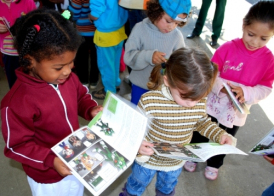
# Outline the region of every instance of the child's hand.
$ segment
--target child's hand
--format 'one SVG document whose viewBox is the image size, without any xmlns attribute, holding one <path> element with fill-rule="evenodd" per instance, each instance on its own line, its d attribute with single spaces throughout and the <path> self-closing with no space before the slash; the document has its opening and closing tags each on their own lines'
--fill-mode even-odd
<svg viewBox="0 0 274 196">
<path fill-rule="evenodd" d="M 167 61 L 166 60 L 164 57 L 166 54 L 162 52 L 156 51 L 153 53 L 152 59 L 152 63 L 155 64 L 160 64 Z"/>
<path fill-rule="evenodd" d="M 98 19 L 98 18 L 93 16 L 90 14 L 89 13 L 88 17 L 91 22 L 92 22 Z"/>
<path fill-rule="evenodd" d="M 60 175 L 64 177 L 68 175 L 71 175 L 70 169 L 57 157 L 55 157 L 54 162 L 54 168 Z"/>
<path fill-rule="evenodd" d="M 6 33 L 8 30 L 4 24 L 0 23 L 0 33 Z"/>
<path fill-rule="evenodd" d="M 274 159 L 268 156 L 263 156 L 268 162 L 272 163 L 273 160 Z"/>
<path fill-rule="evenodd" d="M 232 85 L 233 84 L 228 83 L 231 88 L 232 92 L 237 95 L 234 96 L 236 96 L 236 100 L 237 98 L 240 103 L 244 103 L 245 101 L 244 95 L 243 91 L 241 87 Z"/>
<path fill-rule="evenodd" d="M 153 154 L 154 152 L 154 150 L 150 148 L 154 146 L 153 144 L 147 141 L 143 140 L 143 141 L 139 149 L 138 153 L 142 155 L 149 155 L 149 156 Z"/>
<path fill-rule="evenodd" d="M 96 106 L 91 110 L 91 116 L 94 117 L 101 111 L 103 110 L 103 107 L 100 105 Z"/>
<path fill-rule="evenodd" d="M 220 142 L 218 143 L 223 144 L 228 144 L 234 146 L 236 146 L 237 140 L 236 138 L 231 135 L 227 133 L 223 133 L 225 134 L 221 135 Z"/>
</svg>

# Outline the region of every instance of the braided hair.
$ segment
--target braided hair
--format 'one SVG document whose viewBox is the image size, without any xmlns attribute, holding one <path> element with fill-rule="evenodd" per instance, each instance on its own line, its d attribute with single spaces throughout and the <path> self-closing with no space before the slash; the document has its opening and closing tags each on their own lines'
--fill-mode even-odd
<svg viewBox="0 0 274 196">
<path fill-rule="evenodd" d="M 71 22 L 64 18 L 61 14 L 56 11 L 48 9 L 37 9 L 17 19 L 11 30 L 14 36 L 15 34 L 14 47 L 18 50 L 19 56 L 19 62 L 22 67 L 24 72 L 27 73 L 29 72 L 29 67 L 31 63 L 28 55 L 34 58 L 38 63 L 46 59 L 51 60 L 53 56 L 60 55 L 67 51 L 77 51 L 78 48 L 81 42 L 81 39 L 76 30 Z M 35 27 L 35 26 L 41 27 L 39 29 Z"/>
</svg>

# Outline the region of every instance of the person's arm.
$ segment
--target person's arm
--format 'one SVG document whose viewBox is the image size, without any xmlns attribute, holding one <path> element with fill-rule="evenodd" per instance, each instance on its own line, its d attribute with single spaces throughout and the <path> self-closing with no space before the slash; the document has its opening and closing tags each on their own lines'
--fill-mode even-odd
<svg viewBox="0 0 274 196">
<path fill-rule="evenodd" d="M 264 158 L 265 159 L 273 165 L 274 165 L 274 158 L 267 156 L 263 156 Z"/>
<path fill-rule="evenodd" d="M 35 132 L 33 119 L 39 117 L 39 110 L 36 110 L 35 105 L 34 107 L 30 100 L 29 103 L 17 103 L 8 107 L 1 108 L 2 131 L 3 137 L 6 143 L 4 151 L 4 155 L 19 162 L 30 166 L 37 169 L 46 171 L 50 168 L 54 168 L 54 160 L 56 156 L 51 150 L 51 149 L 37 144 L 34 140 L 36 134 Z M 19 99 L 15 101 L 19 101 Z"/>
<path fill-rule="evenodd" d="M 211 118 L 206 115 L 199 119 L 199 120 L 196 125 L 195 130 L 199 132 L 202 135 L 215 142 L 222 144 L 227 144 L 231 145 L 236 146 L 236 138 L 235 138 L 219 127 L 216 123 L 211 121 Z"/>
<path fill-rule="evenodd" d="M 221 136 L 222 135 L 227 132 L 218 127 L 218 125 L 216 123 L 212 122 L 210 116 L 209 118 L 207 114 L 203 114 L 205 115 L 199 119 L 195 126 L 195 128 L 194 130 L 199 132 L 202 135 L 215 142 L 220 142 Z"/>
<path fill-rule="evenodd" d="M 71 1 L 71 5 L 69 5 L 68 10 L 70 10 L 73 14 L 71 15 L 73 15 L 72 19 L 73 21 L 77 21 L 80 17 L 82 6 L 81 1 L 73 0 Z"/>
<path fill-rule="evenodd" d="M 104 13 L 106 11 L 107 7 L 105 3 L 105 1 L 99 0 L 93 0 L 91 1 L 90 2 L 90 9 L 91 11 L 89 15 L 89 19 L 93 21 L 98 19 L 102 13 Z"/>
<path fill-rule="evenodd" d="M 253 87 L 247 86 L 240 84 L 239 86 L 242 88 L 245 100 L 245 103 L 249 105 L 255 104 L 264 99 L 272 92 L 272 88 L 267 87 L 262 85 L 257 85 Z"/>
<path fill-rule="evenodd" d="M 215 80 L 212 88 L 212 92 L 218 96 L 219 98 L 223 98 L 223 97 L 227 96 L 226 90 L 225 89 L 223 85 L 223 82 L 226 82 L 227 84 L 227 80 L 225 80 L 220 77 L 220 74 L 219 71 Z"/>
<path fill-rule="evenodd" d="M 141 41 L 141 36 L 138 30 L 138 24 L 136 24 L 127 41 L 125 45 L 124 61 L 126 65 L 130 66 L 133 70 L 141 70 L 147 67 L 148 66 L 154 66 L 153 62 L 152 61 L 154 52 L 158 51 L 156 50 L 158 49 L 149 50 L 145 50 L 141 49 L 142 39 Z"/>
</svg>

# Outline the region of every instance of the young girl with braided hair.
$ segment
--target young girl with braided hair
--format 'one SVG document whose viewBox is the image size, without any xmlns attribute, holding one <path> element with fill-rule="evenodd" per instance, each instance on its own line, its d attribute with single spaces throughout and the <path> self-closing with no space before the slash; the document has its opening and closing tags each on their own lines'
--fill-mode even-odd
<svg viewBox="0 0 274 196">
<path fill-rule="evenodd" d="M 17 50 L 13 47 L 13 37 L 7 27 L 8 26 L 12 27 L 11 26 L 15 23 L 16 19 L 22 16 L 35 9 L 36 9 L 36 6 L 33 0 L 1 0 L 0 3 L 0 52 L 3 56 L 0 55 L 0 57 L 3 62 L 5 70 L 5 72 L 9 86 L 9 88 L 11 88 L 15 82 L 17 78 L 15 74 L 15 69 L 16 69 L 20 66 L 19 63 Z M 4 24 L 7 23 L 7 26 Z"/>
<path fill-rule="evenodd" d="M 148 132 L 138 151 L 139 153 L 132 167 L 132 172 L 120 196 L 136 195 L 140 196 L 151 181 L 157 172 L 156 189 L 156 196 L 171 196 L 175 194 L 175 187 L 185 161 L 168 158 L 156 155 L 152 149 L 153 145 L 151 142 L 164 142 L 181 145 L 189 143 L 192 137 L 194 131 L 198 131 L 202 135 L 222 144 L 235 144 L 234 138 L 218 127 L 216 123 L 211 122 L 210 118 L 206 115 L 206 95 L 210 92 L 217 73 L 217 66 L 211 64 L 210 60 L 205 53 L 197 49 L 185 48 L 181 48 L 172 53 L 166 63 L 156 65 L 152 70 L 147 87 L 152 90 L 142 95 L 137 108 L 151 117 L 151 121 Z"/>
<path fill-rule="evenodd" d="M 33 195 L 46 196 L 83 195 L 83 186 L 70 172 L 63 162 L 51 151 L 51 147 L 53 146 L 75 130 L 79 128 L 78 115 L 90 121 L 102 108 L 92 98 L 88 93 L 88 89 L 81 84 L 77 76 L 71 72 L 76 52 L 80 44 L 80 38 L 76 30 L 70 22 L 57 12 L 52 10 L 39 9 L 31 12 L 17 20 L 13 28 L 15 39 L 15 46 L 19 54 L 19 62 L 21 67 L 16 70 L 17 80 L 14 85 L 1 102 L 2 133 L 6 144 L 4 151 L 6 156 L 22 163 L 23 168 L 26 174 Z"/>
</svg>

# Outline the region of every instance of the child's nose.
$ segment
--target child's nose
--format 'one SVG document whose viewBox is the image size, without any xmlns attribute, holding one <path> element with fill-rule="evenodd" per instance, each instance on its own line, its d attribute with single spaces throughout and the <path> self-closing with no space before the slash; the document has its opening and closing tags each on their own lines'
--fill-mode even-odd
<svg viewBox="0 0 274 196">
<path fill-rule="evenodd" d="M 63 70 L 64 70 L 63 73 L 63 75 L 67 76 L 68 75 L 71 73 L 71 67 L 72 69 L 71 65 L 66 65 Z"/>
</svg>

